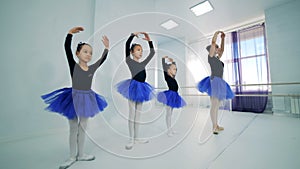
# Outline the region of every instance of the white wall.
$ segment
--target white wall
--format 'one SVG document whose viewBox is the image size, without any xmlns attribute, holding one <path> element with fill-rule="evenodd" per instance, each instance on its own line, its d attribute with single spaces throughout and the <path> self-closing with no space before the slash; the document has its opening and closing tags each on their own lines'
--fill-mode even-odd
<svg viewBox="0 0 300 169">
<path fill-rule="evenodd" d="M 60 129 L 67 129 L 67 121 L 63 118 L 53 113 L 44 111 L 45 105 L 40 98 L 41 95 L 64 86 L 70 86 L 70 79 L 68 67 L 63 45 L 66 34 L 71 27 L 79 25 L 85 27 L 87 30 L 74 38 L 74 48 L 78 41 L 87 39 L 93 31 L 93 21 L 94 9 L 93 11 L 94 1 L 70 0 L 61 1 L 59 0 L 47 1 L 29 0 L 25 1 L 9 0 L 5 1 L 1 1 L 0 10 L 1 32 L 0 30 L 1 42 L 1 61 L 0 65 L 1 83 L 1 95 L 0 140 L 31 135 L 37 135 Z"/>
<path fill-rule="evenodd" d="M 300 51 L 299 45 L 300 33 L 299 34 L 300 26 L 300 13 L 299 9 L 300 5 L 300 1 L 296 0 L 265 10 L 266 28 L 268 47 L 270 66 L 271 75 L 271 79 L 272 83 L 287 82 L 300 82 L 300 74 L 299 67 L 300 59 L 299 55 Z M 290 86 L 272 86 L 272 90 L 273 94 L 300 94 L 300 85 L 294 85 Z M 273 102 L 274 106 L 274 112 L 289 111 L 290 107 L 289 98 L 285 99 L 282 97 L 275 97 Z"/>
<path fill-rule="evenodd" d="M 186 53 L 186 63 L 187 67 L 186 76 L 186 86 L 190 87 L 194 86 L 194 88 L 189 88 L 186 90 L 187 94 L 192 95 L 187 97 L 187 100 L 190 105 L 197 106 L 205 107 L 209 105 L 209 99 L 208 97 L 198 96 L 193 96 L 199 94 L 203 94 L 205 93 L 200 93 L 197 88 L 197 83 L 205 77 L 210 75 L 210 69 L 209 65 L 207 61 L 207 52 L 205 48 L 209 43 L 210 43 L 208 39 L 204 38 L 203 39 L 197 42 L 192 43 L 187 46 Z"/>
</svg>

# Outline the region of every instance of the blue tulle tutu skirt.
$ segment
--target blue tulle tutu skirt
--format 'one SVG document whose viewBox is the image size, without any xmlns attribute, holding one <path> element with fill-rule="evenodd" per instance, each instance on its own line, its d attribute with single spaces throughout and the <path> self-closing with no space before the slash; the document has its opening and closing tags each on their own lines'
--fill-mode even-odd
<svg viewBox="0 0 300 169">
<path fill-rule="evenodd" d="M 162 103 L 173 108 L 180 108 L 186 105 L 186 103 L 182 97 L 178 94 L 179 93 L 171 90 L 165 90 L 167 91 L 159 92 L 157 96 L 157 100 Z"/>
<path fill-rule="evenodd" d="M 63 88 L 54 91 L 48 94 L 43 95 L 41 96 L 45 103 L 49 106 L 45 108 L 46 110 L 58 113 L 68 118 L 69 119 L 73 119 L 76 117 L 86 117 L 84 118 L 92 117 L 99 113 L 99 112 L 104 110 L 105 107 L 107 107 L 107 103 L 104 97 L 98 94 L 91 90 L 78 90 L 70 88 Z"/>
<path fill-rule="evenodd" d="M 203 93 L 204 92 L 208 94 L 209 96 L 218 98 L 219 100 L 232 99 L 234 96 L 234 94 L 227 82 L 220 78 L 215 76 L 212 80 L 209 76 L 201 80 L 198 84 L 198 90 Z"/>
<path fill-rule="evenodd" d="M 154 95 L 152 86 L 146 82 L 140 82 L 133 79 L 128 79 L 123 81 L 122 81 L 117 84 L 116 83 L 116 88 L 119 93 L 126 98 L 132 101 L 139 102 L 144 102 L 148 101 L 152 99 Z"/>
</svg>

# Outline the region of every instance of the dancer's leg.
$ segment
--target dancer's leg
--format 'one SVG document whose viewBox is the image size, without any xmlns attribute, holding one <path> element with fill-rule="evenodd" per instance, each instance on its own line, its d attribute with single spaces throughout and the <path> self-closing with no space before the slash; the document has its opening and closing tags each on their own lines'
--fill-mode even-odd
<svg viewBox="0 0 300 169">
<path fill-rule="evenodd" d="M 140 123 L 140 119 L 142 108 L 142 103 L 140 103 L 136 102 L 136 107 L 134 121 L 134 138 L 136 139 L 140 136 L 138 135 Z"/>
<path fill-rule="evenodd" d="M 88 122 L 88 118 L 80 118 L 79 121 L 79 125 L 78 129 L 79 127 L 78 136 L 78 153 L 77 160 L 80 161 L 90 161 L 95 159 L 95 156 L 91 155 L 88 155 L 84 154 L 84 147 L 86 136 L 86 131 Z"/>
<path fill-rule="evenodd" d="M 143 139 L 139 138 L 139 129 L 140 125 L 141 121 L 140 123 L 140 118 L 142 110 L 142 105 L 143 103 L 136 102 L 136 111 L 134 121 L 134 138 L 136 143 L 145 144 L 143 143 L 147 143 L 150 141 L 146 139 Z"/>
<path fill-rule="evenodd" d="M 76 159 L 77 153 L 77 145 L 78 129 L 79 131 L 78 126 L 78 119 L 77 117 L 71 120 L 69 120 L 69 127 L 70 131 L 69 140 L 70 154 L 70 158 L 72 158 Z"/>
<path fill-rule="evenodd" d="M 217 112 L 219 107 L 218 106 L 218 98 L 214 97 L 212 97 L 210 98 L 211 102 L 210 114 L 213 127 L 214 132 L 217 127 Z M 216 132 L 215 134 L 217 134 Z"/>
<path fill-rule="evenodd" d="M 65 169 L 69 167 L 76 161 L 77 151 L 77 145 L 78 127 L 78 120 L 79 119 L 75 118 L 71 120 L 69 120 L 69 141 L 70 155 L 69 159 L 64 162 L 64 163 L 60 165 L 59 169 Z"/>
<path fill-rule="evenodd" d="M 224 128 L 219 126 L 218 121 L 219 123 L 219 109 L 222 101 L 218 99 L 217 98 L 216 108 L 217 106 L 216 111 L 216 116 L 217 126 L 217 130 L 220 131 L 224 130 Z"/>
<path fill-rule="evenodd" d="M 167 131 L 168 129 L 167 134 L 169 136 L 173 136 L 174 132 L 175 133 L 172 128 L 172 124 L 171 120 L 172 122 L 172 117 L 173 109 L 172 107 L 166 106 L 166 119 Z"/>
<path fill-rule="evenodd" d="M 218 134 L 218 132 L 224 130 L 224 128 L 219 126 L 218 125 L 218 112 L 221 101 L 217 98 L 213 97 L 211 97 L 211 108 L 210 113 L 213 126 L 213 132 L 214 134 Z"/>
<path fill-rule="evenodd" d="M 134 142 L 134 123 L 136 108 L 135 102 L 134 102 L 130 100 L 128 101 L 129 107 L 129 115 L 128 120 L 129 136 L 129 142 L 126 146 L 125 148 L 128 149 L 132 149 Z"/>
</svg>

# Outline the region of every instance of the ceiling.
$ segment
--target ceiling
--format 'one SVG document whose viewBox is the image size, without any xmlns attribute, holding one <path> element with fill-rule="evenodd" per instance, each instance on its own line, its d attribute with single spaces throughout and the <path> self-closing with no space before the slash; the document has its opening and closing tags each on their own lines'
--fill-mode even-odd
<svg viewBox="0 0 300 169">
<path fill-rule="evenodd" d="M 179 27 L 177 27 L 169 31 L 167 31 L 162 28 L 158 26 L 157 28 L 159 32 L 168 34 L 173 35 L 179 37 L 185 37 L 188 41 L 192 41 L 198 39 L 202 36 L 206 37 L 210 35 L 215 31 L 220 29 L 226 31 L 247 24 L 259 21 L 264 20 L 264 16 L 265 10 L 287 2 L 292 0 L 210 0 L 214 10 L 210 12 L 200 16 L 196 16 L 188 9 L 191 7 L 205 0 L 155 0 L 155 6 L 156 12 L 162 13 L 166 16 L 162 19 L 158 20 L 158 22 L 162 22 L 163 19 L 171 18 L 172 19 L 179 23 Z"/>
<path fill-rule="evenodd" d="M 191 7 L 205 0 L 126 0 L 106 1 L 96 1 L 95 27 L 97 32 L 100 33 L 105 32 L 111 39 L 117 43 L 121 43 L 128 37 L 128 32 L 141 31 L 151 32 L 153 38 L 153 34 L 158 43 L 164 43 L 176 39 L 183 40 L 184 43 L 190 43 L 204 39 L 210 36 L 217 30 L 222 30 L 226 32 L 242 26 L 263 21 L 264 19 L 265 10 L 293 0 L 209 0 L 215 10 L 200 16 L 195 16 L 190 10 Z M 159 25 L 168 20 L 169 18 L 177 22 L 179 26 L 170 30 L 166 30 Z M 121 36 L 123 39 L 119 40 Z"/>
</svg>

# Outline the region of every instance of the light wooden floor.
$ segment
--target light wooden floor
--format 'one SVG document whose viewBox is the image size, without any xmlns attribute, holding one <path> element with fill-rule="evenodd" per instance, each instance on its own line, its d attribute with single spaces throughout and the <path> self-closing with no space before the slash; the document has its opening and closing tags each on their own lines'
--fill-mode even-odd
<svg viewBox="0 0 300 169">
<path fill-rule="evenodd" d="M 239 112 L 222 111 L 220 117 L 221 121 L 220 124 L 225 127 L 225 131 L 217 135 L 211 135 L 211 127 L 208 114 L 209 110 L 190 107 L 175 111 L 173 116 L 174 128 L 178 133 L 172 137 L 168 137 L 165 132 L 165 124 L 164 113 L 158 106 L 157 113 L 147 114 L 143 114 L 142 119 L 143 124 L 140 128 L 141 137 L 150 138 L 149 144 L 137 145 L 129 151 L 124 148 L 127 142 L 127 127 L 126 114 L 113 116 L 108 118 L 104 115 L 100 115 L 90 121 L 87 132 L 88 136 L 85 148 L 86 152 L 96 156 L 96 160 L 89 162 L 77 162 L 69 168 L 71 169 L 300 169 L 300 119 L 282 116 L 278 116 L 269 114 L 258 114 Z M 0 169 L 51 169 L 58 168 L 61 163 L 68 157 L 68 128 L 48 135 L 24 138 L 16 140 L 6 141 L 0 143 Z"/>
</svg>

